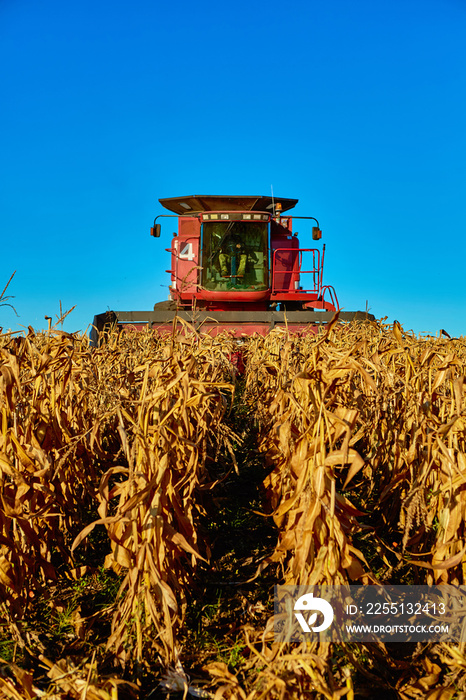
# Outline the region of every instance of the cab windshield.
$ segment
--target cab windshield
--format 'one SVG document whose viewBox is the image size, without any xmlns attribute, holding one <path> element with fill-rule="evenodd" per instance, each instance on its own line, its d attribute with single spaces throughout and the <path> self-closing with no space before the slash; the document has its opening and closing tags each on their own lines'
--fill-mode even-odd
<svg viewBox="0 0 466 700">
<path fill-rule="evenodd" d="M 219 291 L 226 291 L 232 289 L 247 291 L 263 290 L 268 288 L 267 222 L 224 221 L 222 222 L 207 222 L 203 223 L 202 244 L 202 286 L 208 290 Z"/>
</svg>

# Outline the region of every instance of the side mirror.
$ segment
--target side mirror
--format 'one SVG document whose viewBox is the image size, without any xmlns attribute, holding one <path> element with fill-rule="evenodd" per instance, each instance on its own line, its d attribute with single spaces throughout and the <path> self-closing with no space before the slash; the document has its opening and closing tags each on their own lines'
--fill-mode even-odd
<svg viewBox="0 0 466 700">
<path fill-rule="evenodd" d="M 161 224 L 155 224 L 150 230 L 150 235 L 154 237 L 160 237 L 161 231 Z"/>
<path fill-rule="evenodd" d="M 320 240 L 322 236 L 322 232 L 318 227 L 314 226 L 312 229 L 312 236 L 313 240 Z"/>
</svg>

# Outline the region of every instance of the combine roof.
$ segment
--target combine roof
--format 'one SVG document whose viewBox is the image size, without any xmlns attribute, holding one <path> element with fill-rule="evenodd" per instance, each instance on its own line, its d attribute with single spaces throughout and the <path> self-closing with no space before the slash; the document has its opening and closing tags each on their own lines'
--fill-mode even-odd
<svg viewBox="0 0 466 700">
<path fill-rule="evenodd" d="M 274 204 L 281 203 L 283 212 L 293 208 L 297 204 L 298 200 L 267 196 L 212 195 L 189 195 L 191 196 L 159 199 L 159 202 L 167 209 L 179 215 L 188 215 L 201 212 L 210 211 L 271 211 Z"/>
</svg>

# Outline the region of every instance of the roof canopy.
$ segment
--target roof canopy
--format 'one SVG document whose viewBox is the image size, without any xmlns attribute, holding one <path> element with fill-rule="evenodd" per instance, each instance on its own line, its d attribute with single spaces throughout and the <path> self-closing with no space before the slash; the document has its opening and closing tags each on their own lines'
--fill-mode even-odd
<svg viewBox="0 0 466 700">
<path fill-rule="evenodd" d="M 212 211 L 269 211 L 272 213 L 273 204 L 281 203 L 283 212 L 293 208 L 297 203 L 298 199 L 287 199 L 278 197 L 264 196 L 215 195 L 191 195 L 184 197 L 180 197 L 159 199 L 159 202 L 167 209 L 179 215 L 188 215 L 201 212 Z"/>
</svg>

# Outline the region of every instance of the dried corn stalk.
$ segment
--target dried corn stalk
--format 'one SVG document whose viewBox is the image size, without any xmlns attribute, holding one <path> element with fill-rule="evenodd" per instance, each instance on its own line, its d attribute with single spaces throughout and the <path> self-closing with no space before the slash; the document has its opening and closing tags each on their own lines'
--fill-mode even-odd
<svg viewBox="0 0 466 700">
<path fill-rule="evenodd" d="M 76 547 L 95 525 L 105 525 L 113 551 L 107 558 L 107 565 L 125 573 L 120 592 L 121 598 L 115 613 L 108 647 L 115 649 L 123 663 L 129 651 L 140 662 L 147 644 L 154 644 L 165 662 L 175 659 L 176 633 L 183 621 L 187 603 L 187 595 L 198 560 L 203 558 L 199 548 L 197 529 L 199 489 L 209 478 L 204 465 L 208 436 L 214 435 L 223 417 L 232 387 L 224 378 L 228 365 L 217 352 L 226 343 L 192 335 L 189 339 L 175 336 L 159 348 L 159 352 L 138 357 L 140 364 L 131 367 L 132 389 L 116 409 L 118 420 L 117 428 L 124 465 L 110 468 L 103 476 L 98 491 L 100 519 L 89 525 L 74 543 Z M 114 352 L 109 345 L 101 352 Z"/>
<path fill-rule="evenodd" d="M 250 342 L 248 358 L 248 394 L 264 426 L 261 448 L 275 467 L 266 482 L 280 535 L 274 559 L 288 562 L 287 581 L 315 583 L 342 580 L 369 580 L 370 573 L 362 555 L 350 542 L 363 521 L 363 512 L 352 506 L 350 490 L 357 487 L 358 501 L 371 506 L 371 525 L 383 549 L 399 547 L 399 565 L 414 565 L 419 582 L 463 582 L 462 562 L 466 547 L 464 485 L 466 476 L 464 371 L 465 347 L 463 340 L 421 339 L 402 331 L 398 324 L 390 328 L 374 322 L 335 327 L 318 337 L 297 338 L 278 333 Z"/>
</svg>

